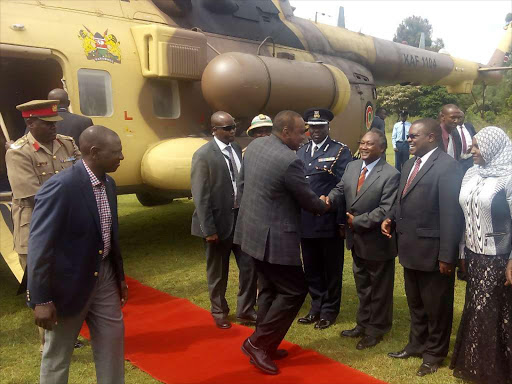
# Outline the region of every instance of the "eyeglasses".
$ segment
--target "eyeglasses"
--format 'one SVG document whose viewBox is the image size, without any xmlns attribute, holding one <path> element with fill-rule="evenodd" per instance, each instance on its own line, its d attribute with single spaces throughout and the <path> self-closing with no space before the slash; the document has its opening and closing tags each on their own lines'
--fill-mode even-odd
<svg viewBox="0 0 512 384">
<path fill-rule="evenodd" d="M 219 129 L 221 129 L 225 131 L 229 131 L 236 130 L 236 125 L 228 125 L 226 126 L 214 126 L 214 128 Z"/>
<path fill-rule="evenodd" d="M 409 139 L 413 140 L 418 137 L 422 135 L 418 134 L 408 134 L 407 137 L 407 139 Z"/>
</svg>

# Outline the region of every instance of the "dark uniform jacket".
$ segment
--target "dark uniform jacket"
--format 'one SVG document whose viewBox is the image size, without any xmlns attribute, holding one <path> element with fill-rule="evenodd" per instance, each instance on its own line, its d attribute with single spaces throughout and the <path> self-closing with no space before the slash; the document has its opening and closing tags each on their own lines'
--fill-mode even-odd
<svg viewBox="0 0 512 384">
<path fill-rule="evenodd" d="M 316 214 L 322 214 L 326 206 L 311 189 L 305 176 L 303 162 L 297 157 L 296 153 L 286 146 L 277 136 L 272 135 L 252 141 L 246 150 L 240 175 L 240 181 L 241 203 L 234 236 L 234 242 L 241 245 L 242 251 L 259 260 L 274 264 L 298 266 L 302 265 L 300 253 L 301 208 L 306 209 Z"/>
<path fill-rule="evenodd" d="M 28 282 L 27 301 L 32 309 L 37 304 L 53 301 L 57 309 L 58 316 L 69 316 L 78 314 L 86 304 L 95 285 L 99 270 L 104 247 L 97 204 L 89 176 L 81 160 L 69 168 L 54 176 L 42 186 L 35 197 L 35 205 L 31 221 L 27 263 Z M 106 190 L 112 218 L 111 235 L 111 249 L 109 255 L 120 288 L 121 281 L 125 279 L 122 259 L 119 246 L 116 189 L 114 179 L 106 175 Z"/>
<path fill-rule="evenodd" d="M 352 155 L 348 147 L 332 139 L 329 136 L 321 148 L 317 150 L 312 158 L 311 153 L 312 142 L 305 145 L 297 151 L 297 156 L 303 161 L 306 177 L 309 182 L 311 189 L 319 196 L 323 195 L 327 196 L 341 179 L 345 171 L 347 165 L 352 159 Z M 320 216 L 315 215 L 305 210 L 302 210 L 301 220 L 302 226 L 302 238 L 322 238 L 338 236 L 338 225 L 345 223 L 345 213 L 342 209 L 337 212 L 330 212 Z"/>
<path fill-rule="evenodd" d="M 396 228 L 398 244 L 398 252 L 400 263 L 407 268 L 422 271 L 437 271 L 439 267 L 438 261 L 455 264 L 458 259 L 458 249 L 461 238 L 463 225 L 463 215 L 458 199 L 462 178 L 462 174 L 459 164 L 451 157 L 440 149 L 436 149 L 431 155 L 413 180 L 404 196 L 402 194 L 410 172 L 416 161 L 416 157 L 411 158 L 404 164 L 397 196 L 393 212 Z"/>
<path fill-rule="evenodd" d="M 234 222 L 234 193 L 231 176 L 225 158 L 215 140 L 213 139 L 195 152 L 192 159 L 191 174 L 191 189 L 194 202 L 196 208 L 192 216 L 191 233 L 192 235 L 204 238 L 213 234 L 217 234 L 220 240 L 226 239 L 232 234 Z M 236 153 L 240 161 L 242 161 L 242 154 L 240 146 L 236 143 L 231 143 L 232 148 Z"/>
</svg>

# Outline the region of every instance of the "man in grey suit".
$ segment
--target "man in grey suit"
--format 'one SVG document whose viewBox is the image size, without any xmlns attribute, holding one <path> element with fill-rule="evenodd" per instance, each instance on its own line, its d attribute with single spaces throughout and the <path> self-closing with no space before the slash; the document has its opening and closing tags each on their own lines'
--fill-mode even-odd
<svg viewBox="0 0 512 384">
<path fill-rule="evenodd" d="M 225 296 L 228 281 L 229 263 L 230 253 L 234 253 L 239 269 L 239 289 L 236 314 L 239 321 L 246 323 L 255 323 L 256 319 L 255 305 L 257 290 L 257 280 L 252 258 L 240 251 L 240 247 L 233 243 L 233 235 L 238 213 L 239 195 L 237 183 L 241 166 L 242 152 L 240 146 L 234 142 L 236 129 L 233 117 L 226 112 L 218 111 L 212 115 L 211 122 L 214 139 L 197 150 L 193 155 L 191 171 L 191 189 L 196 209 L 193 214 L 191 229 L 192 235 L 204 238 L 206 247 L 207 278 L 211 307 L 211 313 L 218 328 L 225 329 L 231 328 L 231 324 L 227 319 L 229 308 Z"/>
<path fill-rule="evenodd" d="M 373 127 L 360 141 L 359 151 L 361 159 L 349 163 L 341 180 L 328 195 L 333 207 L 345 207 L 347 218 L 346 238 L 347 248 L 352 251 L 353 261 L 353 270 L 358 297 L 360 302 L 356 320 L 357 324 L 355 328 L 343 331 L 341 335 L 347 337 L 363 337 L 355 347 L 360 350 L 376 346 L 382 339 L 383 335 L 391 329 L 393 310 L 392 306 L 395 268 L 396 243 L 382 234 L 380 228 L 382 222 L 390 212 L 396 197 L 400 177 L 400 173 L 383 158 L 388 143 L 383 132 Z"/>
<path fill-rule="evenodd" d="M 404 268 L 404 283 L 411 320 L 411 326 L 408 343 L 403 350 L 387 354 L 392 358 L 403 359 L 411 357 L 423 357 L 423 362 L 417 372 L 418 377 L 435 373 L 448 353 L 453 317 L 454 287 L 454 271 L 458 258 L 459 243 L 462 234 L 463 216 L 458 200 L 462 178 L 462 172 L 459 163 L 439 148 L 442 137 L 441 128 L 438 122 L 432 119 L 422 119 L 414 122 L 410 128 L 408 139 L 411 154 L 415 156 L 404 164 L 396 200 L 389 217 L 383 221 L 381 227 L 382 233 L 391 238 L 392 227 L 396 224 L 396 231 L 399 260 Z"/>
<path fill-rule="evenodd" d="M 305 125 L 301 116 L 294 111 L 282 111 L 275 117 L 272 135 L 254 140 L 248 147 L 245 153 L 240 185 L 242 196 L 239 216 L 235 231 L 235 243 L 240 244 L 243 252 L 253 257 L 259 279 L 258 314 L 255 332 L 242 344 L 242 351 L 249 356 L 256 367 L 269 374 L 278 374 L 278 369 L 273 360 L 287 357 L 287 351 L 277 349 L 294 320 L 306 297 L 308 290 L 300 258 L 300 248 L 301 208 L 316 214 L 322 214 L 330 208 L 323 200 L 325 196 L 318 197 L 311 189 L 305 177 L 303 162 L 294 153 L 305 140 Z"/>
</svg>

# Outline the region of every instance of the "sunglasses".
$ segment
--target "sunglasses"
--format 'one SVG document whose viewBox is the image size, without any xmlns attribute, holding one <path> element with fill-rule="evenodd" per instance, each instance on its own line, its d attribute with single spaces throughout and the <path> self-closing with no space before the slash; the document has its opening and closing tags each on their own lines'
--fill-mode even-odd
<svg viewBox="0 0 512 384">
<path fill-rule="evenodd" d="M 236 130 L 236 125 L 228 125 L 226 126 L 216 126 L 213 128 L 220 129 L 221 129 L 225 131 L 229 131 Z"/>
</svg>

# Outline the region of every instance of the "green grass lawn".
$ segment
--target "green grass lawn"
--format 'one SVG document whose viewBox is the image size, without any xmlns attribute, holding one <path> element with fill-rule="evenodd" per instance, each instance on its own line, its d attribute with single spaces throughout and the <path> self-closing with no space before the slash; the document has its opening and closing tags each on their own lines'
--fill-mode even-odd
<svg viewBox="0 0 512 384">
<path fill-rule="evenodd" d="M 121 242 L 127 275 L 157 289 L 175 296 L 185 297 L 202 308 L 209 309 L 206 280 L 204 250 L 200 239 L 190 236 L 190 221 L 193 210 L 193 203 L 185 199 L 178 200 L 167 206 L 149 208 L 141 206 L 133 195 L 119 197 Z M 346 251 L 343 281 L 343 295 L 341 311 L 335 326 L 323 331 L 314 330 L 312 326 L 293 325 L 286 339 L 305 348 L 311 348 L 333 359 L 388 382 L 397 384 L 430 383 L 446 384 L 459 382 L 451 376 L 451 371 L 445 366 L 437 374 L 423 378 L 416 378 L 414 374 L 420 363 L 420 359 L 410 359 L 406 361 L 395 361 L 386 356 L 387 352 L 400 350 L 408 341 L 409 317 L 403 284 L 402 268 L 397 265 L 394 299 L 394 322 L 392 330 L 377 347 L 363 352 L 355 350 L 356 340 L 338 337 L 341 330 L 353 328 L 358 303 L 351 268 L 351 257 Z M 33 323 L 31 311 L 25 307 L 24 296 L 14 296 L 18 285 L 4 262 L 0 262 L 0 383 L 37 383 L 40 360 L 38 348 L 37 331 Z M 71 368 L 70 383 L 95 383 L 94 367 L 90 346 L 74 352 Z M 157 383 L 149 376 L 126 362 L 126 383 Z M 464 284 L 457 281 L 454 327 L 452 338 L 453 343 L 464 300 Z M 233 311 L 236 306 L 237 269 L 233 258 L 227 297 Z M 305 315 L 309 308 L 309 297 L 299 314 Z"/>
</svg>

